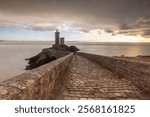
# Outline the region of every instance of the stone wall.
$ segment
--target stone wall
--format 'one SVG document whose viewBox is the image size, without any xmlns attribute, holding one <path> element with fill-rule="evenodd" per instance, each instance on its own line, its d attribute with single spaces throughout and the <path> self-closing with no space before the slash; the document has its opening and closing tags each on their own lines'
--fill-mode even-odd
<svg viewBox="0 0 150 117">
<path fill-rule="evenodd" d="M 7 99 L 20 100 L 24 99 L 24 100 L 28 99 L 45 100 L 50 99 L 54 99 L 59 95 L 59 91 L 63 83 L 64 77 L 63 77 L 72 59 L 73 54 L 70 54 L 66 56 L 61 58 L 42 66 L 35 69 L 22 74 L 10 79 L 0 83 L 0 99 Z"/>
<path fill-rule="evenodd" d="M 145 90 L 150 92 L 150 63 L 140 62 L 134 60 L 130 60 L 118 58 L 104 56 L 98 55 L 96 55 L 84 53 L 79 52 L 78 54 L 88 58 L 98 63 L 105 68 L 115 73 L 117 73 L 117 75 L 121 76 L 127 79 L 132 81 L 135 84 L 141 88 Z"/>
</svg>

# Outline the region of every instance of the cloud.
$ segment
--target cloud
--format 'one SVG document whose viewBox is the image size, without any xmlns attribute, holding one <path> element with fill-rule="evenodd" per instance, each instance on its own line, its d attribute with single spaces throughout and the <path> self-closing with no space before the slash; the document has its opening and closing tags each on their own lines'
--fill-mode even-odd
<svg viewBox="0 0 150 117">
<path fill-rule="evenodd" d="M 128 25 L 129 24 L 122 24 L 120 27 L 121 30 L 131 29 L 130 28 Z"/>
<path fill-rule="evenodd" d="M 91 30 L 85 29 L 78 29 L 78 28 L 75 30 L 85 33 L 89 33 L 90 31 Z"/>
<path fill-rule="evenodd" d="M 108 33 L 112 33 L 118 30 L 120 34 L 133 35 L 137 35 L 139 34 L 145 37 L 149 37 L 149 21 L 146 20 L 150 18 L 150 1 L 148 0 L 0 0 L 0 20 L 5 20 L 14 21 L 12 22 L 5 22 L 5 25 L 4 23 L 0 21 L 0 27 L 3 26 L 17 27 L 21 27 L 25 28 L 23 27 L 27 25 L 29 26 L 25 29 L 32 30 L 49 31 L 54 29 L 54 28 L 64 24 L 68 24 L 68 23 L 75 27 L 75 29 L 82 29 L 79 31 L 87 33 L 91 31 L 92 30 L 104 30 Z M 48 25 L 44 26 L 39 24 L 48 24 L 50 23 L 56 26 L 52 26 Z M 106 29 L 109 27 L 109 30 Z"/>
<path fill-rule="evenodd" d="M 0 27 L 5 28 L 19 28 L 23 25 L 19 23 L 14 21 L 4 20 L 0 20 Z"/>
<path fill-rule="evenodd" d="M 114 33 L 114 31 L 109 29 L 106 29 L 105 32 L 110 33 Z"/>
<path fill-rule="evenodd" d="M 144 32 L 143 36 L 146 38 L 150 38 L 150 30 L 148 30 Z"/>
<path fill-rule="evenodd" d="M 3 28 L 9 28 L 22 29 L 27 30 L 42 31 L 53 31 L 57 29 L 58 27 L 56 25 L 48 24 L 32 24 L 20 23 L 7 20 L 0 20 L 0 27 Z"/>
<path fill-rule="evenodd" d="M 29 30 L 42 31 L 53 31 L 57 29 L 57 27 L 56 26 L 46 25 L 48 26 L 43 25 L 45 26 L 39 25 L 28 25 L 24 26 L 24 29 Z"/>
<path fill-rule="evenodd" d="M 125 25 L 121 26 L 120 29 L 119 33 L 121 34 L 130 35 L 136 35 L 134 36 L 140 35 L 146 38 L 150 38 L 150 19 L 145 20 L 143 19 L 139 21 L 134 24 L 129 26 Z"/>
<path fill-rule="evenodd" d="M 114 30 L 110 29 L 105 29 L 105 30 L 106 33 L 110 33 L 112 36 L 116 36 L 117 34 Z"/>
</svg>

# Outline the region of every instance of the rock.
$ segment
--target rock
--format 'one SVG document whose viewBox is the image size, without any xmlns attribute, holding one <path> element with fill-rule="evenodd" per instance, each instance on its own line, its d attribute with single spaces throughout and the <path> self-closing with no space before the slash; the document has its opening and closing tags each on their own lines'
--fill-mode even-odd
<svg viewBox="0 0 150 117">
<path fill-rule="evenodd" d="M 43 51 L 38 54 L 30 58 L 24 59 L 29 61 L 28 64 L 30 65 L 26 66 L 25 70 L 26 69 L 27 70 L 30 70 L 40 66 L 47 63 L 55 60 L 68 54 L 72 52 L 80 51 L 79 50 L 77 47 L 73 46 L 68 47 L 67 45 L 57 46 L 53 45 L 53 46 L 52 48 L 48 48 L 41 50 Z"/>
<path fill-rule="evenodd" d="M 69 49 L 71 52 L 76 52 L 80 50 L 75 46 L 70 46 Z"/>
</svg>

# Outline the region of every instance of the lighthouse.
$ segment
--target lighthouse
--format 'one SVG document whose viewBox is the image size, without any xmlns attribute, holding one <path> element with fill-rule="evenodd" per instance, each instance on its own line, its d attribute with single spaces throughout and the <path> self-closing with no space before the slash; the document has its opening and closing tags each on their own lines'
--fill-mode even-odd
<svg viewBox="0 0 150 117">
<path fill-rule="evenodd" d="M 55 46 L 59 46 L 59 38 L 60 32 L 57 31 L 59 30 L 56 30 L 55 35 Z"/>
<path fill-rule="evenodd" d="M 64 39 L 66 38 L 62 37 L 60 39 L 60 45 L 64 45 Z"/>
</svg>

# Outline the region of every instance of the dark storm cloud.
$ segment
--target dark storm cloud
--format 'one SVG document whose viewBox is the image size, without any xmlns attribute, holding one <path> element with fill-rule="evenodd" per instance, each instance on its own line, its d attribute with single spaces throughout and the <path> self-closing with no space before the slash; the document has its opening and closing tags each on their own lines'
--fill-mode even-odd
<svg viewBox="0 0 150 117">
<path fill-rule="evenodd" d="M 107 33 L 111 33 L 113 35 L 111 36 L 116 36 L 116 32 L 115 34 L 114 30 L 110 29 L 105 29 L 106 34 Z"/>
<path fill-rule="evenodd" d="M 143 20 L 139 21 L 132 25 L 127 25 L 129 26 L 125 25 L 122 25 L 120 28 L 120 33 L 119 31 L 120 34 L 133 35 L 140 35 L 146 38 L 150 38 L 150 19 L 148 20 Z"/>
<path fill-rule="evenodd" d="M 148 25 L 150 25 L 149 22 L 145 22 L 150 19 L 150 0 L 0 0 L 0 19 L 2 19 L 7 20 L 7 19 L 11 20 L 12 19 L 17 22 L 21 20 L 23 24 L 32 23 L 32 25 L 36 25 L 33 23 L 51 23 L 51 22 L 59 25 L 60 24 L 65 22 L 72 21 L 73 25 L 78 27 L 82 29 L 86 29 L 86 33 L 87 32 L 94 29 L 102 29 L 107 30 L 108 26 L 110 30 L 120 30 L 120 33 L 124 33 L 124 31 L 136 29 L 137 30 L 142 27 L 143 31 L 141 29 L 141 33 L 147 37 L 149 34 L 149 30 L 147 29 L 146 28 L 147 32 L 143 32 L 146 30 L 144 28 Z M 39 27 L 33 28 L 34 29 L 43 30 L 47 30 Z M 128 32 L 128 34 L 135 34 L 135 30 L 134 33 Z M 50 27 L 47 27 L 48 30 L 50 30 Z M 137 24 L 134 22 L 138 22 Z"/>
<path fill-rule="evenodd" d="M 106 29 L 105 32 L 110 33 L 114 33 L 114 31 L 109 29 Z"/>
</svg>

